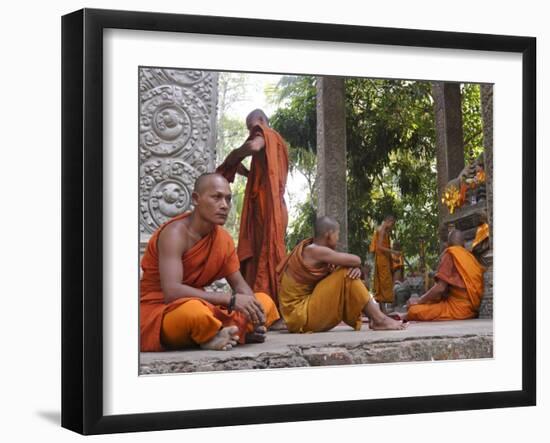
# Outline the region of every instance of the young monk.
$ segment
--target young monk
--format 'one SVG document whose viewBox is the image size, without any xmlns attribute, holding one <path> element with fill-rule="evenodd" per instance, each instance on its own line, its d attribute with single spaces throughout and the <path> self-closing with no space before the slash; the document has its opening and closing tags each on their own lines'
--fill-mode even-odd
<svg viewBox="0 0 550 443">
<path fill-rule="evenodd" d="M 392 319 L 383 314 L 361 280 L 361 259 L 355 255 L 335 251 L 339 236 L 339 224 L 334 220 L 325 216 L 317 219 L 314 228 L 314 238 L 307 239 L 298 244 L 286 259 L 277 266 L 280 277 L 279 306 L 289 331 L 295 333 L 328 331 L 343 321 L 356 330 L 360 330 L 362 325 L 361 316 L 364 312 L 370 319 L 369 325 L 372 329 L 395 330 L 404 328 L 403 322 Z"/>
<path fill-rule="evenodd" d="M 140 284 L 140 348 L 143 352 L 199 346 L 204 349 L 228 350 L 239 343 L 264 341 L 266 329 L 280 317 L 275 305 L 267 294 L 252 292 L 239 271 L 239 263 L 232 238 L 221 226 L 226 222 L 231 204 L 231 194 L 228 181 L 221 175 L 211 173 L 202 175 L 196 180 L 192 196 L 194 211 L 177 216 L 160 227 L 151 237 L 141 262 L 143 273 Z M 230 293 L 207 292 L 203 288 L 224 277 L 232 288 Z"/>
<path fill-rule="evenodd" d="M 401 252 L 398 254 L 392 253 L 391 255 L 392 263 L 391 267 L 392 271 L 393 283 L 398 282 L 403 282 L 404 278 L 404 259 L 402 251 L 400 242 L 394 241 L 392 245 L 392 250 Z"/>
<path fill-rule="evenodd" d="M 217 169 L 229 182 L 233 181 L 236 173 L 246 176 L 247 180 L 243 202 L 237 252 L 241 265 L 241 271 L 247 283 L 254 291 L 268 293 L 276 303 L 277 291 L 276 265 L 285 257 L 286 251 L 284 238 L 288 220 L 287 208 L 284 199 L 288 170 L 288 153 L 286 144 L 281 135 L 269 127 L 268 117 L 262 110 L 256 109 L 247 116 L 246 120 L 249 136 L 242 146 L 232 151 Z M 251 164 L 250 171 L 240 162 L 251 155 Z"/>
<path fill-rule="evenodd" d="M 380 303 L 393 303 L 394 299 L 393 288 L 392 263 L 392 254 L 401 256 L 401 252 L 390 248 L 390 234 L 395 224 L 395 217 L 392 215 L 387 215 L 380 226 L 375 232 L 370 245 L 370 251 L 375 253 L 374 285 L 374 292 L 376 301 Z"/>
<path fill-rule="evenodd" d="M 446 320 L 459 320 L 472 318 L 477 316 L 483 293 L 483 274 L 485 270 L 471 253 L 464 248 L 464 235 L 460 230 L 456 229 L 449 233 L 448 246 L 443 255 L 435 277 L 436 284 L 420 297 L 411 297 L 408 302 L 408 312 L 403 319 L 421 321 Z"/>
</svg>

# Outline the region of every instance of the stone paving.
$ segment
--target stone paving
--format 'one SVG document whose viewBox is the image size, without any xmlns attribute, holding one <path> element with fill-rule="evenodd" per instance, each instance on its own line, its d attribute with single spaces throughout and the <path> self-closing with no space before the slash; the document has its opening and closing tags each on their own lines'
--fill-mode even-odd
<svg viewBox="0 0 550 443">
<path fill-rule="evenodd" d="M 291 334 L 286 331 L 270 331 L 264 344 L 250 344 L 239 346 L 229 351 L 211 351 L 196 349 L 155 353 L 140 353 L 140 374 L 151 374 L 207 371 L 255 369 L 353 364 L 367 364 L 418 361 L 493 358 L 493 321 L 489 319 L 472 319 L 474 320 L 426 323 L 418 322 L 411 322 L 405 331 L 372 331 L 364 325 L 362 331 L 354 331 L 348 326 L 339 326 L 328 332 L 309 334 Z"/>
</svg>

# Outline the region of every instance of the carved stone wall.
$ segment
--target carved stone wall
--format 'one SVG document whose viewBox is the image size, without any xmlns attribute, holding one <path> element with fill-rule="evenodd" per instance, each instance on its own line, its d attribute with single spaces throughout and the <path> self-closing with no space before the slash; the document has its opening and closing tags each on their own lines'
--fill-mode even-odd
<svg viewBox="0 0 550 443">
<path fill-rule="evenodd" d="M 203 173 L 214 169 L 215 161 L 217 90 L 217 73 L 204 71 L 160 68 L 139 68 L 139 183 L 140 241 L 143 245 L 158 226 L 173 217 L 191 208 L 191 194 L 195 179 Z"/>
<path fill-rule="evenodd" d="M 338 250 L 347 251 L 347 195 L 346 172 L 347 168 L 346 147 L 345 93 L 343 78 L 333 77 L 317 77 L 317 166 L 318 216 L 329 216 L 337 220 L 340 225 L 340 232 Z"/>
</svg>

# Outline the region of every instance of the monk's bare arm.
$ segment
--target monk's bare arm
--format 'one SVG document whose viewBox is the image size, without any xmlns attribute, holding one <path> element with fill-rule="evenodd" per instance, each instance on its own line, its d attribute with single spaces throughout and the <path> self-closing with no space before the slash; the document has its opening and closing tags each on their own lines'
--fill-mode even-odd
<svg viewBox="0 0 550 443">
<path fill-rule="evenodd" d="M 220 305 L 225 306 L 229 303 L 230 295 L 222 293 L 207 292 L 201 289 L 195 288 L 181 283 L 184 275 L 184 271 L 181 258 L 185 249 L 185 240 L 179 232 L 172 226 L 168 226 L 161 234 L 158 241 L 159 259 L 159 269 L 161 285 L 164 296 L 165 303 L 169 303 L 180 298 L 187 297 L 197 297 L 216 305 Z"/>
<path fill-rule="evenodd" d="M 224 162 L 227 166 L 231 167 L 236 165 L 241 162 L 244 158 L 257 152 L 258 152 L 265 147 L 265 139 L 259 135 L 248 140 L 240 147 L 231 151 L 229 155 L 226 158 Z M 242 171 L 246 170 L 246 168 Z"/>
<path fill-rule="evenodd" d="M 382 227 L 379 232 L 377 245 L 377 249 L 383 252 L 389 253 L 396 254 L 400 255 L 402 253 L 400 251 L 396 251 L 391 249 L 384 246 L 383 247 L 383 242 L 385 235 L 385 229 L 386 228 Z"/>
<path fill-rule="evenodd" d="M 243 277 L 239 270 L 231 274 L 225 278 L 229 284 L 235 292 L 250 295 L 254 295 L 254 293 L 250 287 L 246 282 Z"/>
<path fill-rule="evenodd" d="M 262 304 L 256 299 L 253 291 L 244 279 L 240 271 L 237 271 L 232 274 L 226 276 L 226 280 L 235 292 L 236 293 L 235 310 L 242 312 L 255 324 L 265 324 L 265 315 Z"/>
<path fill-rule="evenodd" d="M 438 280 L 436 284 L 423 295 L 419 298 L 418 303 L 423 304 L 432 303 L 440 301 L 446 293 L 448 288 L 448 284 L 442 280 Z"/>
<path fill-rule="evenodd" d="M 359 256 L 352 254 L 338 252 L 324 246 L 317 246 L 313 248 L 313 247 L 307 249 L 307 255 L 313 260 L 318 262 L 325 263 L 338 266 L 355 267 L 359 267 L 361 264 L 361 260 Z"/>
</svg>

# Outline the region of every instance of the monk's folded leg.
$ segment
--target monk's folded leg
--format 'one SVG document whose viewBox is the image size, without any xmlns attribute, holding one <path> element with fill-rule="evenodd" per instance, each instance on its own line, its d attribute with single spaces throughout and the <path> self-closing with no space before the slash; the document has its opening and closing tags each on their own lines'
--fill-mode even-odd
<svg viewBox="0 0 550 443">
<path fill-rule="evenodd" d="M 436 302 L 438 303 L 424 304 L 418 304 L 410 306 L 407 313 L 407 320 L 412 321 L 433 321 L 446 319 L 446 301 Z"/>
<path fill-rule="evenodd" d="M 255 296 L 262 306 L 265 314 L 265 327 L 268 328 L 276 321 L 281 317 L 274 302 L 272 298 L 268 294 L 261 292 L 256 292 Z"/>
<path fill-rule="evenodd" d="M 347 284 L 350 287 L 346 291 L 344 303 L 343 318 L 344 322 L 356 330 L 360 330 L 362 325 L 362 321 L 361 319 L 363 310 L 369 302 L 373 298 L 362 281 L 359 279 L 348 279 Z"/>
<path fill-rule="evenodd" d="M 328 331 L 337 325 L 342 321 L 356 329 L 360 328 L 361 311 L 371 298 L 364 285 L 358 280 L 351 279 L 347 276 L 348 268 L 343 268 L 334 272 L 319 282 L 315 287 L 308 301 L 307 316 L 307 321 L 303 331 L 306 332 L 315 332 Z"/>
<path fill-rule="evenodd" d="M 176 348 L 187 347 L 208 342 L 218 333 L 222 326 L 222 322 L 215 317 L 207 303 L 200 300 L 188 300 L 164 315 L 161 330 L 161 340 L 164 345 L 169 348 Z"/>
</svg>

